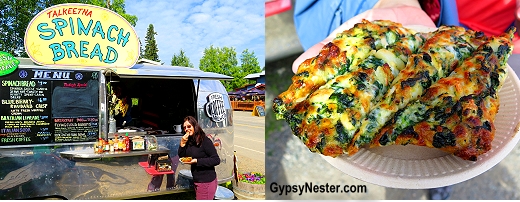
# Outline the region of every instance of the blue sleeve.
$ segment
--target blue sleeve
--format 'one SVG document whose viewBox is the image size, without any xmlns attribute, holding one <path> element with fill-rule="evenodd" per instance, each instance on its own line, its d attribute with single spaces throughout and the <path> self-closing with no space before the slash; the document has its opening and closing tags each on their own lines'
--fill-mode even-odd
<svg viewBox="0 0 520 202">
<path fill-rule="evenodd" d="M 379 0 L 301 0 L 295 1 L 294 12 L 294 22 L 297 33 L 304 50 L 306 50 L 324 39 L 333 31 L 342 24 L 351 18 L 363 12 L 372 8 Z"/>
<path fill-rule="evenodd" d="M 439 20 L 437 23 L 437 27 L 441 26 L 442 25 L 447 25 L 462 26 L 459 22 L 457 5 L 455 0 L 440 0 L 440 4 L 441 8 L 440 13 Z"/>
</svg>

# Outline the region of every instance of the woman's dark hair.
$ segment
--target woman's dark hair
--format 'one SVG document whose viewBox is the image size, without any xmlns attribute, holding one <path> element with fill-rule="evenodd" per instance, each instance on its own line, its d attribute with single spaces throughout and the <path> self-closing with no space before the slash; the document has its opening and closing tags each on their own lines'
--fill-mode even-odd
<svg viewBox="0 0 520 202">
<path fill-rule="evenodd" d="M 190 137 L 188 141 L 193 145 L 197 145 L 197 146 L 201 144 L 203 140 L 203 137 L 206 136 L 204 132 L 198 123 L 196 119 L 192 116 L 188 116 L 184 119 L 183 123 L 187 121 L 192 125 L 194 131 L 193 138 Z"/>
</svg>

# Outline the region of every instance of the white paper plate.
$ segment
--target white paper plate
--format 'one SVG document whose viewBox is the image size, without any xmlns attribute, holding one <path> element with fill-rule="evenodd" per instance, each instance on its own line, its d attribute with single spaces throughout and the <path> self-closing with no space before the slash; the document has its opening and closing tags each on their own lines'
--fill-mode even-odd
<svg viewBox="0 0 520 202">
<path fill-rule="evenodd" d="M 179 158 L 179 162 L 182 164 L 184 164 L 186 163 L 181 160 L 183 158 Z"/>
<path fill-rule="evenodd" d="M 131 132 L 137 132 L 137 130 L 125 129 L 120 129 L 116 132 L 120 133 Z"/>
<path fill-rule="evenodd" d="M 191 171 L 192 170 L 188 170 L 184 169 L 179 171 L 179 175 L 180 175 L 186 178 L 191 179 L 193 178 Z"/>
<path fill-rule="evenodd" d="M 488 170 L 497 164 L 509 154 L 519 141 L 520 135 L 518 135 L 520 115 L 519 113 L 520 83 L 518 77 L 508 64 L 508 76 L 505 81 L 502 88 L 499 92 L 500 104 L 499 111 L 496 117 L 495 123 L 496 131 L 491 150 L 484 154 L 478 157 L 478 161 L 467 161 L 437 149 L 410 145 L 405 146 L 397 145 L 367 149 L 362 148 L 359 152 L 352 156 L 342 155 L 335 158 L 321 155 L 325 160 L 338 169 L 351 176 L 367 182 L 387 187 L 414 189 L 420 189 L 440 187 L 455 184 L 472 178 Z"/>
</svg>

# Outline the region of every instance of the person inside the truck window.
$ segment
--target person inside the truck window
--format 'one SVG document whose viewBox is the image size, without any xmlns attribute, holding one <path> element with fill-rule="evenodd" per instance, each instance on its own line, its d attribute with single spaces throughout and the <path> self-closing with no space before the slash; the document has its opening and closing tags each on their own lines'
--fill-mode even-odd
<svg viewBox="0 0 520 202">
<path fill-rule="evenodd" d="M 220 159 L 215 148 L 212 141 L 207 137 L 205 133 L 199 125 L 196 119 L 192 116 L 188 116 L 184 120 L 183 127 L 185 134 L 181 139 L 178 151 L 178 155 L 183 163 L 191 165 L 191 171 L 193 178 L 196 195 L 196 200 L 213 200 L 217 187 L 217 179 L 215 167 L 220 164 Z M 182 160 L 187 159 L 191 158 L 191 160 Z"/>
<path fill-rule="evenodd" d="M 114 85 L 113 86 L 113 91 L 117 98 L 118 98 L 118 102 L 116 107 L 118 111 L 117 115 L 115 115 L 116 122 L 116 126 L 118 127 L 122 127 L 131 125 L 132 117 L 131 118 L 132 101 L 130 97 L 128 96 L 127 91 L 124 85 L 120 84 L 116 84 Z"/>
</svg>

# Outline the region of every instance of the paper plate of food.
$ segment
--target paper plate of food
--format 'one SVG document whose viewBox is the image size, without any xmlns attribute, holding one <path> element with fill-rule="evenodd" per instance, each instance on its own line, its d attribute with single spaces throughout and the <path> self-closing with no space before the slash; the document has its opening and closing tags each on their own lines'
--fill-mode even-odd
<svg viewBox="0 0 520 202">
<path fill-rule="evenodd" d="M 518 142 L 520 137 L 518 130 L 520 117 L 519 110 L 518 97 L 520 97 L 520 83 L 517 76 L 509 66 L 508 68 L 509 74 L 505 81 L 504 85 L 499 92 L 500 100 L 499 110 L 496 116 L 495 123 L 496 130 L 493 141 L 491 143 L 491 149 L 478 157 L 476 161 L 464 160 L 452 154 L 438 149 L 412 145 L 394 145 L 382 147 L 370 148 L 363 148 L 358 152 L 352 156 L 342 155 L 335 158 L 327 156 L 322 156 L 326 161 L 343 172 L 361 180 L 387 187 L 413 189 L 420 189 L 433 188 L 451 185 L 465 181 L 477 176 L 490 169 L 501 161 L 514 149 Z"/>
<path fill-rule="evenodd" d="M 447 186 L 470 179 L 490 169 L 507 156 L 519 141 L 518 134 L 520 117 L 518 99 L 520 95 L 520 80 L 507 62 L 512 50 L 513 29 L 497 37 L 488 37 L 482 33 L 456 26 L 434 28 L 415 26 L 404 26 L 390 21 L 364 21 L 350 29 L 338 34 L 332 42 L 324 46 L 318 55 L 303 62 L 300 66 L 289 89 L 274 99 L 273 109 L 277 118 L 287 120 L 293 133 L 313 152 L 320 153 L 325 160 L 346 174 L 371 183 L 394 188 L 421 189 Z"/>
<path fill-rule="evenodd" d="M 185 164 L 187 162 L 191 162 L 192 161 L 192 157 L 181 157 L 180 159 L 179 157 L 179 162 L 182 162 L 180 163 Z"/>
</svg>

